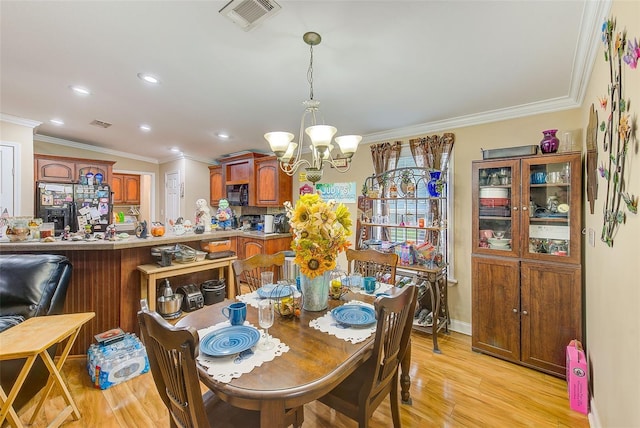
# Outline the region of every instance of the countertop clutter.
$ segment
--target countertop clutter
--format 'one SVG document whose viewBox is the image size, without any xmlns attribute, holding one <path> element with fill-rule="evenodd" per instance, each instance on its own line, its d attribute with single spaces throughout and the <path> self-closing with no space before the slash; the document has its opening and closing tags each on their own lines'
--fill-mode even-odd
<svg viewBox="0 0 640 428">
<path fill-rule="evenodd" d="M 17 242 L 0 241 L 0 252 L 11 252 L 65 250 L 100 250 L 121 249 L 143 247 L 186 242 L 219 240 L 234 237 L 247 237 L 266 240 L 282 238 L 290 236 L 290 233 L 272 233 L 266 234 L 261 232 L 253 231 L 227 230 L 229 231 L 222 231 L 206 232 L 201 234 L 189 233 L 181 235 L 166 234 L 160 237 L 152 237 L 151 235 L 143 239 L 132 236 L 128 238 L 114 241 L 99 239 L 87 241 L 63 241 L 58 238 L 53 242 L 42 242 L 39 240 L 29 240 Z"/>
</svg>

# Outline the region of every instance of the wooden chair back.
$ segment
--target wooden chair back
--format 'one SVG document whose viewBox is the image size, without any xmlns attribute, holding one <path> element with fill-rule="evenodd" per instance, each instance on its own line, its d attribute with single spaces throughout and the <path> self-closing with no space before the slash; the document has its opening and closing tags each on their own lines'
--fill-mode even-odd
<svg viewBox="0 0 640 428">
<path fill-rule="evenodd" d="M 391 291 L 391 295 L 380 295 L 375 302 L 375 307 L 377 318 L 376 334 L 372 356 L 361 366 L 328 394 L 320 398 L 321 402 L 355 420 L 359 422 L 359 427 L 367 427 L 369 419 L 380 403 L 390 394 L 390 399 L 393 424 L 396 428 L 401 426 L 399 411 L 398 377 L 399 365 L 409 346 L 416 301 L 416 286 L 408 285 L 403 288 L 395 288 Z"/>
<path fill-rule="evenodd" d="M 348 268 L 348 274 L 355 273 L 361 273 L 363 277 L 368 276 L 373 276 L 379 281 L 383 279 L 386 273 L 390 275 L 390 281 L 385 281 L 395 285 L 396 267 L 399 259 L 397 254 L 393 253 L 385 253 L 372 249 L 356 250 L 347 248 L 346 253 Z"/>
<path fill-rule="evenodd" d="M 242 284 L 247 284 L 251 293 L 261 287 L 261 272 L 270 271 L 274 272 L 274 282 L 282 277 L 282 271 L 285 261 L 285 252 L 279 252 L 272 255 L 262 254 L 258 254 L 250 257 L 244 260 L 235 260 L 232 265 L 238 289 L 240 290 Z"/>
<path fill-rule="evenodd" d="M 186 427 L 209 427 L 209 423 L 202 398 L 199 379 L 196 366 L 196 361 L 199 339 L 197 331 L 191 327 L 178 328 L 171 325 L 157 313 L 142 309 L 138 314 L 138 320 L 143 341 L 145 345 L 153 378 L 161 398 L 169 412 L 171 420 L 171 426 Z"/>
</svg>

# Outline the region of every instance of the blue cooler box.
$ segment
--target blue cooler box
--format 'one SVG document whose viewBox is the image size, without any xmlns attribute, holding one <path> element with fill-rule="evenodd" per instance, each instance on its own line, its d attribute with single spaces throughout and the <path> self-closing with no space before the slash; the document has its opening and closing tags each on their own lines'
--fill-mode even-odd
<svg viewBox="0 0 640 428">
<path fill-rule="evenodd" d="M 133 334 L 127 333 L 122 340 L 106 345 L 92 344 L 88 350 L 87 361 L 87 366 L 88 372 L 95 387 L 103 390 L 115 385 L 123 382 L 149 371 L 149 363 L 145 348 L 139 338 Z"/>
</svg>

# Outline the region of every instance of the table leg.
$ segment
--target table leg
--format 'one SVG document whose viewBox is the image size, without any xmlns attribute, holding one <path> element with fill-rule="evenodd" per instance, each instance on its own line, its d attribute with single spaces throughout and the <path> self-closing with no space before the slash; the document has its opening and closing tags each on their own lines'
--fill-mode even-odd
<svg viewBox="0 0 640 428">
<path fill-rule="evenodd" d="M 409 340 L 405 354 L 402 358 L 400 364 L 401 373 L 400 377 L 401 393 L 401 399 L 404 404 L 413 404 L 410 395 L 410 391 L 411 379 L 409 374 L 411 365 L 411 338 Z"/>
<path fill-rule="evenodd" d="M 32 355 L 27 358 L 24 365 L 7 397 L 2 389 L 0 397 L 2 401 L 2 408 L 0 412 L 0 427 L 7 417 L 11 423 L 13 419 L 13 424 L 19 427 L 23 426 L 17 414 L 13 408 L 13 403 L 33 365 L 38 355 Z"/>
<path fill-rule="evenodd" d="M 285 428 L 285 410 L 283 402 L 276 400 L 265 400 L 261 403 L 260 414 L 260 428 Z"/>
<path fill-rule="evenodd" d="M 46 350 L 39 354 L 49 371 L 50 375 L 40 400 L 33 413 L 29 423 L 33 424 L 43 406 L 46 399 L 53 388 L 54 384 L 58 384 L 62 392 L 64 401 L 67 403 L 67 406 L 56 419 L 57 424 L 52 423 L 50 426 L 59 426 L 70 413 L 75 421 L 80 418 L 80 413 L 69 391 L 60 374 L 62 368 L 80 331 L 81 326 L 71 332 L 67 339 L 64 349 L 61 354 L 56 365 L 49 354 Z"/>
</svg>

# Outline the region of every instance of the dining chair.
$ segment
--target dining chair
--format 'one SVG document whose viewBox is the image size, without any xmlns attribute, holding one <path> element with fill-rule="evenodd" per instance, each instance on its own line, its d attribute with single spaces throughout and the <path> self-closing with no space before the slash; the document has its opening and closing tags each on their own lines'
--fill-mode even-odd
<svg viewBox="0 0 640 428">
<path fill-rule="evenodd" d="M 285 253 L 282 251 L 271 255 L 265 254 L 257 254 L 246 259 L 242 260 L 235 260 L 232 265 L 238 290 L 241 290 L 243 283 L 249 287 L 251 293 L 261 287 L 261 272 L 270 271 L 274 272 L 274 281 L 281 278 L 282 274 L 282 270 L 285 262 Z"/>
<path fill-rule="evenodd" d="M 390 274 L 390 281 L 385 281 L 395 285 L 396 268 L 399 258 L 397 254 L 393 253 L 385 253 L 372 249 L 365 249 L 361 250 L 347 249 L 346 254 L 348 269 L 348 274 L 355 273 L 361 273 L 363 277 L 368 276 L 373 276 L 380 282 L 386 274 Z"/>
<path fill-rule="evenodd" d="M 157 313 L 146 309 L 143 301 L 143 308 L 138 314 L 141 335 L 146 348 L 151 372 L 159 394 L 170 414 L 170 424 L 171 428 L 184 427 L 194 428 L 211 427 L 260 427 L 260 411 L 247 410 L 232 406 L 219 398 L 211 390 L 202 395 L 196 364 L 196 360 L 199 350 L 199 335 L 193 327 L 174 327 Z M 304 419 L 303 406 L 287 411 L 287 425 L 301 426 Z"/>
<path fill-rule="evenodd" d="M 374 304 L 377 318 L 377 324 L 373 352 L 370 358 L 330 392 L 319 399 L 319 401 L 358 422 L 360 428 L 368 427 L 370 418 L 381 402 L 389 395 L 394 428 L 401 428 L 398 387 L 399 381 L 399 364 L 408 348 L 412 327 L 413 315 L 416 303 L 416 288 L 412 285 L 408 285 L 402 288 L 392 290 L 390 295 L 382 295 L 377 298 Z"/>
</svg>

